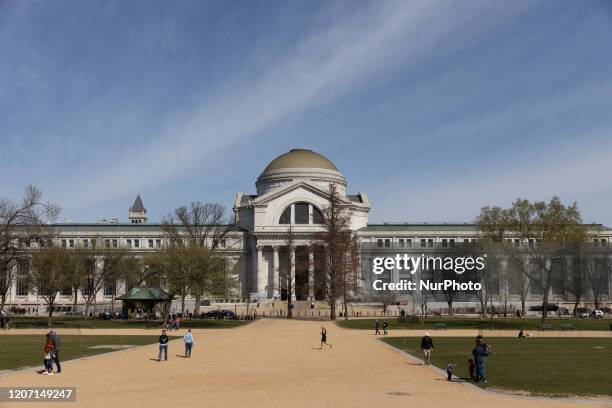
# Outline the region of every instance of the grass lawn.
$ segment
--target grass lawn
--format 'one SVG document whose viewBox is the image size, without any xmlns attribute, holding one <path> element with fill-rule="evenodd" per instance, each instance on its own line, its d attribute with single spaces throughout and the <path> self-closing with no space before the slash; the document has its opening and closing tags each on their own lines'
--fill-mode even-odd
<svg viewBox="0 0 612 408">
<path fill-rule="evenodd" d="M 422 324 L 418 322 L 414 322 L 409 319 L 405 322 L 399 323 L 397 318 L 388 318 L 389 330 L 398 329 L 423 329 L 434 330 L 434 323 L 446 323 L 448 329 L 491 329 L 491 321 L 478 318 L 469 318 L 437 317 L 435 318 L 425 318 Z M 570 319 L 548 318 L 548 324 L 551 324 L 554 330 L 561 330 L 561 324 L 571 324 L 575 330 L 590 330 L 605 331 L 610 330 L 610 325 L 612 325 L 612 319 Z M 506 321 L 499 318 L 493 319 L 493 329 L 498 330 L 509 329 L 518 331 L 522 328 L 527 331 L 537 331 L 540 324 L 540 319 L 514 318 L 510 318 Z M 375 319 L 356 319 L 346 321 L 342 320 L 337 323 L 342 327 L 351 329 L 374 330 Z M 385 319 L 379 318 L 382 331 L 382 323 Z"/>
<path fill-rule="evenodd" d="M 158 328 L 162 329 L 162 320 L 95 320 L 95 328 Z M 249 322 L 238 320 L 195 319 L 191 320 L 187 319 L 182 322 L 181 327 L 190 328 L 231 328 L 243 325 Z M 58 317 L 52 319 L 52 326 L 56 328 L 92 328 L 94 323 L 92 320 L 87 320 L 80 317 Z M 46 327 L 47 317 L 12 317 L 10 321 L 11 328 L 21 328 Z"/>
<path fill-rule="evenodd" d="M 537 395 L 560 396 L 591 396 L 612 395 L 612 389 L 609 376 L 612 359 L 612 340 L 591 338 L 531 338 L 527 339 L 509 338 L 492 338 L 486 340 L 492 348 L 492 353 L 487 362 L 486 371 L 488 384 L 478 384 L 484 387 L 527 392 Z M 467 359 L 471 357 L 471 351 L 474 345 L 474 338 L 434 338 L 434 350 L 432 354 L 433 364 L 445 370 L 448 362 L 458 363 L 454 373 L 459 377 L 469 379 Z M 420 338 L 408 337 L 384 338 L 388 344 L 421 358 Z"/>
<path fill-rule="evenodd" d="M 94 346 L 144 345 L 158 343 L 158 335 L 145 336 L 126 336 L 122 335 L 116 336 L 61 335 L 61 344 L 60 360 L 64 361 L 72 359 L 115 351 L 117 348 L 90 348 Z M 45 336 L 38 335 L 8 335 L 0 336 L 0 370 L 16 369 L 25 367 L 38 366 L 43 367 L 43 353 Z"/>
</svg>

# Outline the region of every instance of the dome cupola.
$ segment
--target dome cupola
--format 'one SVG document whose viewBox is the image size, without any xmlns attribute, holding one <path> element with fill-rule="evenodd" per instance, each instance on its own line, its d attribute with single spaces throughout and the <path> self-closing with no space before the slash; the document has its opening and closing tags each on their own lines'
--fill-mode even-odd
<svg viewBox="0 0 612 408">
<path fill-rule="evenodd" d="M 322 187 L 326 187 L 331 183 L 336 183 L 340 188 L 342 194 L 344 194 L 346 187 L 346 180 L 331 161 L 322 155 L 311 150 L 305 149 L 293 149 L 288 152 L 281 155 L 272 160 L 266 167 L 257 180 L 256 185 L 258 195 L 262 195 L 285 184 L 302 179 L 307 180 L 312 183 L 318 184 Z"/>
</svg>

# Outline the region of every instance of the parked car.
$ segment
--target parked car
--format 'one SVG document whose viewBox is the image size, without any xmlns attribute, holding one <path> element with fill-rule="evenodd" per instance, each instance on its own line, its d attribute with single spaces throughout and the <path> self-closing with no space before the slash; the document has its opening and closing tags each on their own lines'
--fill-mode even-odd
<svg viewBox="0 0 612 408">
<path fill-rule="evenodd" d="M 602 310 L 596 309 L 598 310 L 588 310 L 583 312 L 579 314 L 579 317 L 583 318 L 587 318 L 600 319 L 604 318 L 604 313 Z"/>
<path fill-rule="evenodd" d="M 214 319 L 228 319 L 232 320 L 237 318 L 236 317 L 235 313 L 229 310 L 214 310 L 207 312 L 201 313 L 201 317 L 205 318 Z"/>
</svg>

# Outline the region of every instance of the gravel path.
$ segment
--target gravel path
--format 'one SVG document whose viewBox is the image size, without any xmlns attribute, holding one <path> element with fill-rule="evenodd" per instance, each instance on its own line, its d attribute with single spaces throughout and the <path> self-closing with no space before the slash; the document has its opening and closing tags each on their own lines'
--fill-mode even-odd
<svg viewBox="0 0 612 408">
<path fill-rule="evenodd" d="M 52 407 L 182 407 L 261 407 L 272 408 L 303 407 L 340 408 L 397 406 L 433 408 L 464 407 L 477 408 L 552 407 L 612 407 L 611 401 L 602 400 L 586 403 L 568 400 L 525 399 L 482 391 L 457 383 L 449 383 L 438 373 L 415 363 L 413 359 L 378 342 L 369 331 L 341 329 L 325 321 L 332 350 L 319 350 L 319 336 L 320 322 L 275 320 L 262 320 L 243 327 L 232 329 L 194 330 L 196 343 L 191 360 L 178 357 L 183 351 L 182 340 L 171 340 L 169 348 L 169 361 L 156 362 L 157 346 L 152 345 L 65 363 L 62 375 L 49 377 L 36 374 L 33 370 L 23 370 L 0 378 L 0 386 L 77 386 L 77 403 L 53 403 Z M 30 406 L 22 403 L 1 406 Z M 123 330 L 116 330 L 116 334 L 128 334 Z M 33 404 L 41 408 L 45 404 Z"/>
</svg>

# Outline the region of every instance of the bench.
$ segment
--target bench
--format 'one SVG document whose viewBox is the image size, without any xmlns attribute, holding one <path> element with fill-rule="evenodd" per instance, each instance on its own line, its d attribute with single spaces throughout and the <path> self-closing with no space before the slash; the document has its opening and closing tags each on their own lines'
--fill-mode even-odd
<svg viewBox="0 0 612 408">
<path fill-rule="evenodd" d="M 434 323 L 433 326 L 434 329 L 437 330 L 446 330 L 447 328 L 447 324 L 445 323 Z"/>
<path fill-rule="evenodd" d="M 543 324 L 538 328 L 542 331 L 549 331 L 553 330 L 553 326 L 550 324 Z"/>
<path fill-rule="evenodd" d="M 572 324 L 565 323 L 567 324 L 561 324 L 561 330 L 563 331 L 570 330 L 574 330 L 574 328 Z"/>
</svg>

